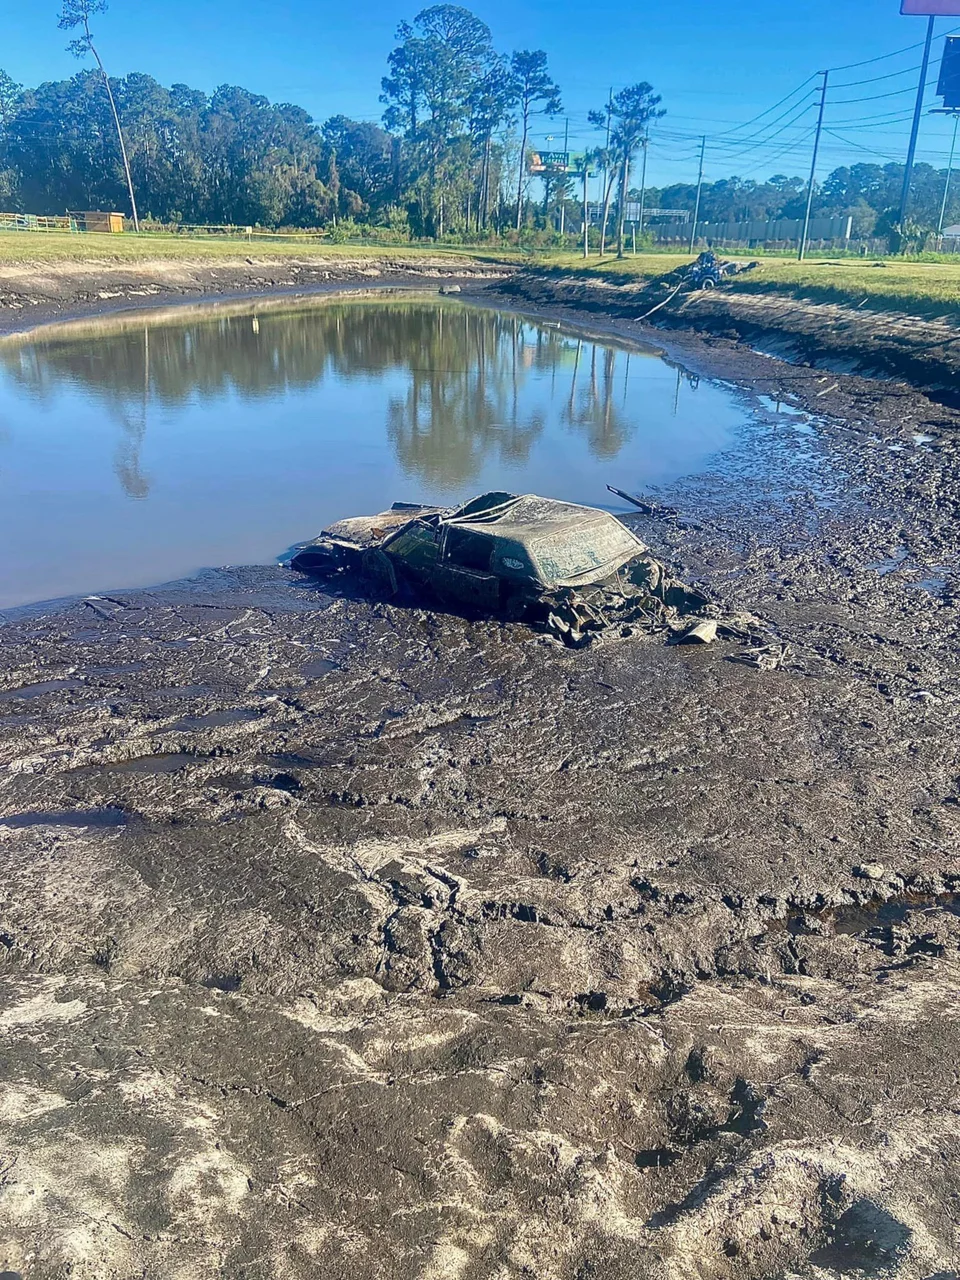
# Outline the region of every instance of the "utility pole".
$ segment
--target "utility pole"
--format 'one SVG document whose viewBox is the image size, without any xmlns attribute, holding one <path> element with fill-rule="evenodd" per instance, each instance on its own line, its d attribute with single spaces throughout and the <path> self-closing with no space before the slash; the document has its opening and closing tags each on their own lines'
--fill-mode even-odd
<svg viewBox="0 0 960 1280">
<path fill-rule="evenodd" d="M 612 85 L 608 91 L 607 115 L 606 132 L 604 150 L 604 161 L 601 173 L 601 199 L 606 190 L 608 172 L 607 171 L 607 154 L 609 149 L 611 126 L 612 104 Z"/>
<path fill-rule="evenodd" d="M 585 154 L 583 165 L 583 255 L 585 259 L 589 257 L 589 219 L 588 196 L 588 186 L 589 168 Z"/>
<path fill-rule="evenodd" d="M 560 205 L 560 234 L 562 239 L 565 229 L 565 179 L 564 181 Z M 565 121 L 564 148 L 564 155 L 569 157 L 569 121 L 568 117 Z M 565 173 L 569 170 L 569 165 L 567 161 Z"/>
<path fill-rule="evenodd" d="M 642 161 L 640 195 L 639 222 L 639 230 L 642 237 L 645 211 L 645 186 L 647 163 L 647 150 L 649 141 L 649 137 L 645 137 L 642 141 Z"/>
<path fill-rule="evenodd" d="M 693 253 L 696 240 L 702 189 L 705 152 L 706 136 L 704 135 L 701 140 L 701 144 L 698 179 L 694 214 L 692 225 L 689 250 Z"/>
<path fill-rule="evenodd" d="M 951 184 L 953 164 L 955 156 L 958 133 L 958 126 L 960 126 L 960 110 L 954 116 L 954 128 L 942 203 L 939 216 L 937 232 L 938 238 L 942 236 L 943 227 Z"/>
<path fill-rule="evenodd" d="M 815 136 L 814 145 L 803 226 L 798 249 L 798 261 L 803 261 L 805 256 L 812 210 L 816 169 L 824 119 L 829 71 L 825 69 L 821 74 L 823 78 L 818 119 Z"/>
<path fill-rule="evenodd" d="M 910 139 L 904 173 L 899 212 L 899 225 L 902 236 L 909 203 L 910 189 L 926 86 L 935 22 L 935 18 L 932 14 L 928 20 L 927 30 L 919 80 Z"/>
</svg>

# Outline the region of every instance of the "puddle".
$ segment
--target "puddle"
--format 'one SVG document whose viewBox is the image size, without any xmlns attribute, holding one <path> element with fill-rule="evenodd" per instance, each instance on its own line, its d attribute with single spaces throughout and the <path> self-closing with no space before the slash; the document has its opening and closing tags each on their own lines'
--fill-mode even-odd
<svg viewBox="0 0 960 1280">
<path fill-rule="evenodd" d="M 319 678 L 333 671 L 341 669 L 339 664 L 329 659 L 317 659 L 306 664 L 300 668 L 300 674 L 306 678 Z"/>
<path fill-rule="evenodd" d="M 859 906 L 844 907 L 821 912 L 794 913 L 787 917 L 788 931 L 794 934 L 804 934 L 817 931 L 817 925 L 826 925 L 831 932 L 843 935 L 858 935 L 875 929 L 904 923 L 910 915 L 920 912 L 933 914 L 944 911 L 960 917 L 960 894 L 948 893 L 933 897 L 922 895 L 908 895 L 884 902 L 880 901 Z"/>
<path fill-rule="evenodd" d="M 0 559 L 0 606 L 174 580 L 213 564 L 272 564 L 281 549 L 302 542 L 339 517 L 383 509 L 397 500 L 455 503 L 486 489 L 503 488 L 602 505 L 608 482 L 640 492 L 726 464 L 729 451 L 746 453 L 754 416 L 738 390 L 689 375 L 652 351 L 631 350 L 503 311 L 426 295 L 247 304 L 177 315 L 116 317 L 0 343 L 0 513 L 0 545 L 18 546 L 18 554 Z"/>
<path fill-rule="evenodd" d="M 242 980 L 236 975 L 216 975 L 209 976 L 201 981 L 201 986 L 208 989 L 229 992 L 235 992 L 240 989 Z"/>
<path fill-rule="evenodd" d="M 44 695 L 51 692 L 80 689 L 84 687 L 83 682 L 76 680 L 62 679 L 35 683 L 10 690 L 0 692 L 0 701 L 8 701 L 23 700 Z"/>
<path fill-rule="evenodd" d="M 913 443 L 919 446 L 930 443 L 936 438 L 931 435 L 920 432 L 916 432 L 912 434 Z"/>
<path fill-rule="evenodd" d="M 759 395 L 755 398 L 767 410 L 778 415 L 808 419 L 806 410 L 786 402 L 767 396 Z"/>
<path fill-rule="evenodd" d="M 883 560 L 869 564 L 868 567 L 873 569 L 881 576 L 887 576 L 902 567 L 909 557 L 909 550 L 905 547 L 900 547 L 889 557 Z"/>
<path fill-rule="evenodd" d="M 331 762 L 319 756 L 310 756 L 293 752 L 279 753 L 257 757 L 257 764 L 281 770 L 318 768 L 328 767 Z"/>
</svg>

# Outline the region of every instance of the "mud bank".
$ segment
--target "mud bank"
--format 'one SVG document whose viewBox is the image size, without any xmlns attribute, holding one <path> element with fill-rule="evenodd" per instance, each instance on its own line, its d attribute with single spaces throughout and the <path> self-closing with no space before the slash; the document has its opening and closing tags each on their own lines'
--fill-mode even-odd
<svg viewBox="0 0 960 1280">
<path fill-rule="evenodd" d="M 885 310 L 871 310 L 862 303 L 849 306 L 749 291 L 749 286 L 727 288 L 691 294 L 682 293 L 649 318 L 652 330 L 690 330 L 750 344 L 767 353 L 828 370 L 904 380 L 944 403 L 960 407 L 960 326 L 955 315 L 947 314 L 941 319 L 928 319 Z M 506 297 L 540 305 L 561 305 L 585 313 L 596 313 L 623 318 L 639 317 L 665 299 L 667 290 L 644 282 L 585 279 L 559 273 L 528 271 L 513 274 L 498 289 Z"/>
<path fill-rule="evenodd" d="M 28 1277 L 228 1276 L 499 1280 L 686 1280 L 883 1275 L 912 1280 L 956 1275 L 959 1126 L 956 1075 L 960 981 L 959 415 L 913 390 L 769 360 L 724 341 L 675 332 L 663 340 L 694 371 L 735 381 L 769 413 L 769 428 L 739 467 L 685 481 L 658 496 L 679 514 L 632 523 L 677 573 L 760 615 L 790 647 L 785 667 L 764 673 L 742 665 L 733 646 L 679 649 L 647 636 L 571 652 L 518 628 L 323 592 L 283 569 L 218 570 L 187 583 L 10 614 L 0 627 L 0 1027 L 0 1265 Z M 609 313 L 589 323 L 625 341 L 637 331 Z"/>
<path fill-rule="evenodd" d="M 380 256 L 336 257 L 274 258 L 256 254 L 217 260 L 76 261 L 28 262 L 0 265 L 0 334 L 18 331 L 55 320 L 93 317 L 122 310 L 154 307 L 180 301 L 227 300 L 271 294 L 310 293 L 366 284 L 416 285 L 500 279 L 511 269 L 453 255 L 405 257 Z"/>
</svg>

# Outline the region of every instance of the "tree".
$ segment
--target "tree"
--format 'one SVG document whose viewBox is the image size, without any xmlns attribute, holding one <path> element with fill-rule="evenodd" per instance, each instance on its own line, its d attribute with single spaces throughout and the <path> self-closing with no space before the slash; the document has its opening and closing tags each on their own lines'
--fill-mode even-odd
<svg viewBox="0 0 960 1280">
<path fill-rule="evenodd" d="M 452 4 L 437 4 L 418 13 L 412 24 L 402 23 L 397 31 L 398 47 L 388 56 L 389 75 L 383 78 L 381 100 L 387 105 L 383 120 L 388 129 L 401 128 L 406 142 L 407 192 L 419 210 L 421 226 L 428 234 L 443 234 L 448 205 L 455 209 L 471 163 L 473 150 L 467 129 L 477 91 L 496 60 L 489 27 L 468 10 Z"/>
<path fill-rule="evenodd" d="M 353 207 L 352 213 L 379 211 L 391 201 L 393 194 L 393 137 L 374 123 L 355 121 L 339 114 L 326 121 L 321 130 L 323 142 L 335 159 L 333 165 L 328 162 L 328 178 L 326 184 L 338 198 L 338 209 L 343 212 L 340 200 Z"/>
<path fill-rule="evenodd" d="M 88 53 L 92 54 L 98 66 L 109 101 L 115 126 L 128 188 L 135 231 L 139 232 L 139 220 L 132 178 L 122 126 L 109 79 L 98 51 L 94 43 L 89 23 L 91 16 L 107 11 L 107 0 L 64 0 L 58 25 L 61 30 L 72 30 L 81 26 L 84 32 L 68 44 L 68 50 L 80 59 Z"/>
<path fill-rule="evenodd" d="M 522 50 L 513 53 L 510 62 L 513 83 L 512 95 L 519 107 L 521 123 L 521 140 L 517 194 L 516 229 L 520 230 L 522 223 L 524 174 L 527 158 L 527 145 L 531 120 L 536 115 L 554 116 L 562 110 L 559 88 L 548 74 L 546 53 L 541 50 L 534 51 Z"/>
<path fill-rule="evenodd" d="M 478 231 L 487 226 L 489 218 L 494 160 L 493 135 L 505 125 L 516 102 L 515 91 L 509 71 L 509 64 L 505 58 L 496 56 L 485 75 L 477 81 L 471 100 L 470 132 L 480 156 L 476 195 L 476 223 Z"/>
<path fill-rule="evenodd" d="M 0 130 L 6 130 L 22 100 L 23 88 L 13 80 L 11 76 L 0 68 Z"/>
<path fill-rule="evenodd" d="M 610 152 L 619 171 L 619 200 L 617 234 L 617 256 L 622 259 L 624 248 L 624 225 L 631 164 L 646 136 L 651 122 L 666 114 L 659 107 L 661 99 L 645 81 L 621 90 L 611 98 L 607 112 L 592 111 L 589 119 L 595 126 L 605 128 L 610 123 Z M 606 209 L 609 202 L 609 186 L 605 204 L 604 231 L 606 224 Z"/>
<path fill-rule="evenodd" d="M 5 144 L 7 132 L 22 103 L 23 89 L 6 72 L 0 69 L 0 203 L 0 208 L 4 205 L 15 210 L 18 199 L 18 175 L 14 169 L 6 168 L 4 163 L 6 150 Z"/>
</svg>

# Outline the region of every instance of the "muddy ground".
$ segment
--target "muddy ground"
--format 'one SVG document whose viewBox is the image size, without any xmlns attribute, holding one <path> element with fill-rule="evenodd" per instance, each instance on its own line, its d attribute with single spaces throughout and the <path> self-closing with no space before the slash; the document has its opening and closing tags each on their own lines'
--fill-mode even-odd
<svg viewBox="0 0 960 1280">
<path fill-rule="evenodd" d="M 782 669 L 755 671 L 734 644 L 675 648 L 647 635 L 572 652 L 520 628 L 324 592 L 283 569 L 220 570 L 174 586 L 10 614 L 0 629 L 0 1028 L 0 1267 L 37 1280 L 216 1276 L 372 1280 L 779 1280 L 871 1276 L 948 1280 L 960 1264 L 960 845 L 959 414 L 912 387 L 786 363 L 686 331 L 663 339 L 687 368 L 762 396 L 767 422 L 733 464 L 656 496 L 675 512 L 630 521 L 676 572 L 761 617 L 790 647 Z M 638 336 L 622 317 L 594 314 L 594 331 Z"/>
<path fill-rule="evenodd" d="M 149 261 L 43 261 L 0 264 L 0 334 L 23 330 L 34 325 L 179 302 L 215 301 L 273 294 L 294 296 L 362 285 L 416 286 L 499 281 L 514 269 L 449 253 L 411 258 L 386 254 L 345 257 L 272 258 L 251 247 L 251 255 L 217 260 L 166 259 Z"/>
</svg>

